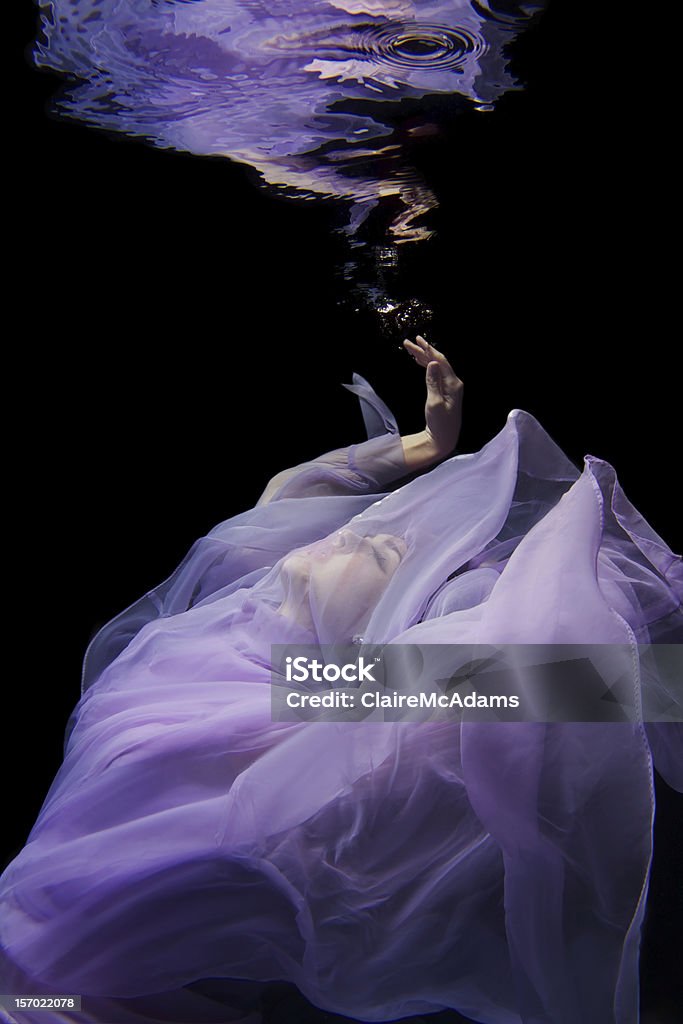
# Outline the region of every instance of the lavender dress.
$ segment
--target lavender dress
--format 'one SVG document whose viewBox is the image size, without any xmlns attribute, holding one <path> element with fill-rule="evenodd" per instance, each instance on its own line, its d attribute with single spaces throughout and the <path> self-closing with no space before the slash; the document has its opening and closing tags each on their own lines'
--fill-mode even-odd
<svg viewBox="0 0 683 1024">
<path fill-rule="evenodd" d="M 347 641 L 361 622 L 364 640 L 375 643 L 682 643 L 682 563 L 628 501 L 610 464 L 588 455 L 579 472 L 530 413 L 513 409 L 499 432 L 477 453 L 456 455 L 408 483 L 394 416 L 360 375 L 353 375 L 369 438 L 288 470 L 272 480 L 255 508 L 220 524 L 196 542 L 174 574 L 99 631 L 85 655 L 81 697 L 69 721 L 64 759 L 24 848 L 0 877 L 1 991 L 82 994 L 83 1010 L 63 1016 L 12 1010 L 13 1021 L 259 1021 L 258 986 L 277 979 L 292 982 L 317 1007 L 365 1021 L 383 1021 L 450 1008 L 485 1024 L 634 1024 L 638 1017 L 638 956 L 652 848 L 653 762 L 671 785 L 683 791 L 682 726 L 646 723 L 280 722 L 271 720 L 271 643 Z M 307 619 L 292 614 L 292 554 L 325 558 L 341 536 L 352 540 L 343 588 L 310 587 Z M 369 604 L 371 572 L 363 554 L 379 534 L 401 539 L 398 561 Z M 645 685 L 635 660 L 632 686 L 639 700 Z M 667 684 L 670 703 L 681 705 L 680 681 Z"/>
</svg>

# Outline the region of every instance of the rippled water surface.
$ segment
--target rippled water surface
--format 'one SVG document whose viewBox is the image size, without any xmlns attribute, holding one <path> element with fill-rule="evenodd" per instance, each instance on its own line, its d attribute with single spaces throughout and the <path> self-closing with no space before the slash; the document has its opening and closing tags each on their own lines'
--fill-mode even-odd
<svg viewBox="0 0 683 1024">
<path fill-rule="evenodd" d="M 428 95 L 449 94 L 486 112 L 505 91 L 519 87 L 507 68 L 505 47 L 543 2 L 507 6 L 505 15 L 490 3 L 465 0 L 410 2 L 403 0 L 95 0 L 40 0 L 43 27 L 33 55 L 37 65 L 69 74 L 72 80 L 57 103 L 60 112 L 96 126 L 144 138 L 158 146 L 204 155 L 224 156 L 253 165 L 267 182 L 302 198 L 334 196 L 349 200 L 348 230 L 352 235 L 383 196 L 398 197 L 399 208 L 388 229 L 392 242 L 417 241 L 430 233 L 418 220 L 437 201 L 404 158 L 401 133 L 385 119 L 386 105 L 404 99 L 424 101 L 424 119 L 413 117 L 408 131 L 413 138 L 431 132 Z"/>
</svg>

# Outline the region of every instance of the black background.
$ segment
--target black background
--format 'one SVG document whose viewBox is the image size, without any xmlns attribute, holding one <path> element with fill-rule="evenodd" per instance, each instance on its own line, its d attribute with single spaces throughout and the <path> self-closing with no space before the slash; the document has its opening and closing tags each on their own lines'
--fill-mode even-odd
<svg viewBox="0 0 683 1024">
<path fill-rule="evenodd" d="M 11 348 L 20 361 L 7 382 L 20 408 L 7 438 L 16 469 L 14 546 L 21 559 L 12 590 L 18 615 L 11 639 L 21 655 L 18 670 L 6 679 L 8 695 L 17 698 L 10 726 L 20 752 L 6 768 L 16 800 L 0 855 L 6 863 L 23 844 L 60 762 L 65 721 L 78 699 L 81 662 L 88 640 L 100 625 L 170 574 L 195 539 L 217 523 L 253 504 L 274 471 L 365 436 L 356 400 L 339 386 L 356 370 L 366 376 L 396 413 L 402 432 L 420 429 L 424 397 L 421 371 L 367 319 L 338 304 L 343 289 L 336 269 L 345 257 L 338 202 L 299 203 L 272 196 L 246 166 L 166 151 L 54 118 L 47 108 L 61 82 L 28 63 L 38 12 L 28 3 L 20 14 L 12 106 L 20 115 L 9 160 L 19 186 L 6 200 L 21 223 L 12 255 L 18 324 Z M 440 198 L 435 239 L 405 255 L 404 286 L 429 301 L 437 312 L 429 336 L 446 352 L 466 386 L 465 420 L 458 450 L 475 450 L 501 428 L 511 408 L 531 411 L 579 466 L 587 452 L 613 463 L 626 494 L 675 552 L 681 550 L 680 516 L 674 497 L 680 462 L 680 382 L 666 322 L 667 269 L 661 246 L 668 219 L 666 137 L 632 64 L 627 11 L 551 0 L 547 11 L 510 49 L 513 69 L 526 88 L 503 97 L 488 115 L 435 103 L 440 135 L 417 146 L 412 157 Z M 680 863 L 680 798 L 657 780 L 656 848 L 642 962 L 644 1020 L 673 1021 L 674 983 L 683 918 L 675 867 Z"/>
</svg>

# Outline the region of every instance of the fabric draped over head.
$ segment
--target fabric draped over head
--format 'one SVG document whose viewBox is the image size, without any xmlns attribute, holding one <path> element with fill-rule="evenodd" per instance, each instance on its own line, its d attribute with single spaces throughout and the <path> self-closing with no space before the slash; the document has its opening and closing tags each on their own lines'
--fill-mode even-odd
<svg viewBox="0 0 683 1024">
<path fill-rule="evenodd" d="M 363 591 L 363 567 L 372 562 L 374 539 L 382 537 L 388 549 L 393 543 L 403 551 L 400 558 L 390 564 L 384 587 L 378 587 L 373 607 L 368 607 L 362 632 L 365 639 L 374 643 L 395 642 L 401 633 L 425 617 L 442 616 L 452 607 L 461 609 L 465 588 L 475 594 L 480 604 L 500 574 L 485 567 L 487 558 L 500 565 L 529 530 L 547 513 L 580 474 L 533 417 L 514 409 L 502 431 L 476 454 L 457 456 L 377 500 L 350 519 L 343 527 L 304 553 L 323 560 L 333 546 L 342 544 L 348 560 L 347 572 L 333 577 L 342 589 L 318 590 L 311 597 L 315 634 L 321 644 L 348 642 L 349 605 L 355 604 L 357 591 Z M 256 591 L 274 602 L 283 598 L 282 574 L 278 565 Z"/>
</svg>

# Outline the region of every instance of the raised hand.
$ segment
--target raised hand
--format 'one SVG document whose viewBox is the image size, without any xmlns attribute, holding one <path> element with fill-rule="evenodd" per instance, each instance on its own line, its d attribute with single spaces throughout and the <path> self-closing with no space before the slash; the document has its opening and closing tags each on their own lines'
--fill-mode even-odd
<svg viewBox="0 0 683 1024">
<path fill-rule="evenodd" d="M 428 440 L 433 445 L 435 458 L 441 458 L 451 453 L 457 444 L 462 422 L 463 382 L 455 373 L 445 355 L 426 341 L 424 337 L 417 335 L 415 342 L 405 338 L 403 346 L 413 357 L 418 364 L 426 369 L 427 400 L 425 406 L 425 433 Z"/>
</svg>

